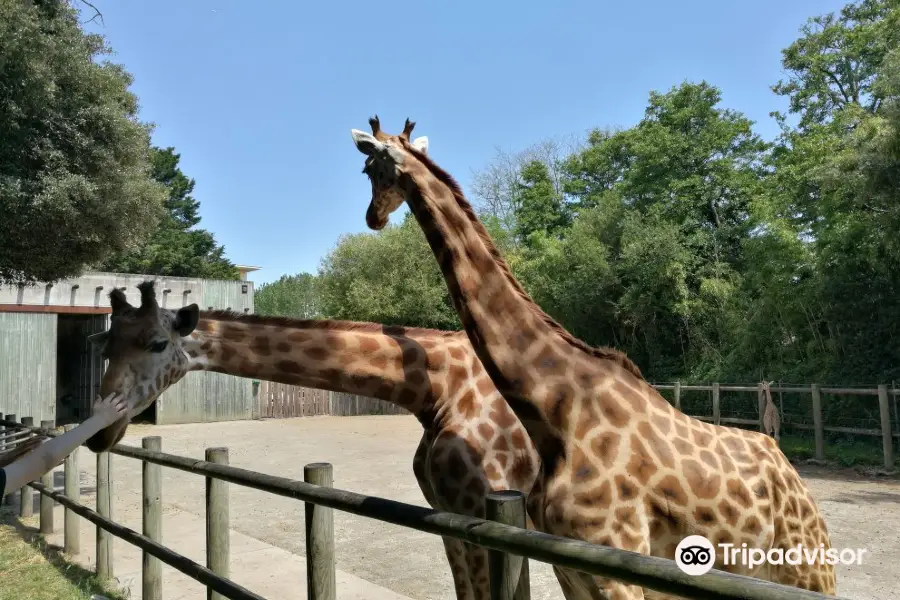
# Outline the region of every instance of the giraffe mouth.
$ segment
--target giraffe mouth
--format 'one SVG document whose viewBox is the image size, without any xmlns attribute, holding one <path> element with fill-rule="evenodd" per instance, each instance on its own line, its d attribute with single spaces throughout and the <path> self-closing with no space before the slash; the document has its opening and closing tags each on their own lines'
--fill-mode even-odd
<svg viewBox="0 0 900 600">
<path fill-rule="evenodd" d="M 388 219 L 382 215 L 379 214 L 374 204 L 370 204 L 365 217 L 367 225 L 370 229 L 377 231 L 382 229 L 386 226 Z"/>
</svg>

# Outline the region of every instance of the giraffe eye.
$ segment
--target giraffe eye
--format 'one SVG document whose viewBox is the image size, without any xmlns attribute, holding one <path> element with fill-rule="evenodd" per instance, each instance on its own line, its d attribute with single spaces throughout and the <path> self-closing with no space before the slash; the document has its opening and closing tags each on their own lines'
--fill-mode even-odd
<svg viewBox="0 0 900 600">
<path fill-rule="evenodd" d="M 161 341 L 153 342 L 146 348 L 151 352 L 155 353 L 159 353 L 163 352 L 166 348 L 168 344 L 168 340 L 163 340 Z"/>
</svg>

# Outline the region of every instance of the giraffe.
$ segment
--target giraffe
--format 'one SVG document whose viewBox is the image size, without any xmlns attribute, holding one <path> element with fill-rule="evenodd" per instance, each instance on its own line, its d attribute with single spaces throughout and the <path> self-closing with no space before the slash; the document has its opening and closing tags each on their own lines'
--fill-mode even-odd
<svg viewBox="0 0 900 600">
<path fill-rule="evenodd" d="M 773 401 L 770 388 L 773 382 L 763 382 L 761 385 L 766 399 L 766 403 L 763 417 L 764 433 L 771 436 L 775 439 L 776 443 L 780 441 L 780 417 L 778 408 Z"/>
<path fill-rule="evenodd" d="M 100 395 L 119 391 L 131 408 L 127 417 L 94 435 L 86 444 L 94 452 L 106 451 L 122 439 L 132 416 L 148 408 L 162 392 L 192 371 L 203 370 L 378 398 L 405 408 L 416 417 L 425 430 L 413 458 L 413 472 L 427 502 L 435 509 L 484 518 L 485 496 L 492 491 L 516 489 L 528 494 L 539 471 L 539 458 L 529 437 L 485 372 L 464 332 L 387 326 L 362 322 L 277 318 L 220 311 L 199 311 L 196 303 L 173 311 L 158 307 L 152 281 L 139 284 L 141 303 L 137 309 L 128 303 L 123 292 L 115 288 L 109 295 L 112 313 L 110 330 L 90 336 L 109 362 L 101 383 Z M 443 538 L 458 600 L 490 598 L 486 550 L 451 538 Z"/>
<path fill-rule="evenodd" d="M 483 366 L 534 442 L 541 459 L 541 471 L 529 499 L 529 513 L 535 527 L 544 532 L 673 560 L 680 541 L 689 535 L 702 535 L 714 545 L 732 543 L 758 549 L 830 546 L 827 528 L 807 487 L 772 438 L 760 433 L 702 422 L 675 409 L 643 377 L 637 366 L 618 350 L 587 346 L 540 309 L 516 280 L 455 180 L 430 159 L 427 137 L 409 140 L 415 124 L 408 119 L 399 136 L 383 132 L 377 115 L 369 120 L 372 132 L 350 131 L 356 148 L 365 156 L 363 173 L 370 179 L 372 197 L 364 218 L 370 229 L 379 230 L 387 224 L 389 215 L 405 201 L 421 227 L 441 269 L 463 326 Z M 714 567 L 798 587 L 834 594 L 836 585 L 832 564 L 768 565 L 724 564 L 724 553 L 717 551 Z M 568 598 L 610 598 L 615 600 L 668 597 L 634 585 L 557 568 L 556 574 Z"/>
</svg>

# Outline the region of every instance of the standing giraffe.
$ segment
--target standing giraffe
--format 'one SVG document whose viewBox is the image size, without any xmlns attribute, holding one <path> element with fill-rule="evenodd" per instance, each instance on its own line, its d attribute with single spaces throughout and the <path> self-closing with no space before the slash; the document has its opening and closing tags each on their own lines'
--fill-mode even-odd
<svg viewBox="0 0 900 600">
<path fill-rule="evenodd" d="M 780 441 L 780 418 L 779 411 L 772 398 L 770 386 L 773 382 L 762 382 L 762 386 L 766 402 L 763 417 L 764 433 L 771 436 L 775 439 L 776 443 Z"/>
<path fill-rule="evenodd" d="M 131 416 L 145 410 L 168 388 L 191 371 L 203 370 L 378 398 L 399 405 L 415 415 L 425 430 L 413 459 L 413 471 L 426 500 L 435 509 L 484 518 L 486 494 L 494 490 L 517 489 L 527 494 L 538 474 L 539 458 L 527 434 L 488 377 L 464 333 L 388 326 L 372 323 L 278 318 L 219 311 L 199 312 L 196 303 L 174 311 L 158 307 L 152 281 L 139 284 L 141 304 L 135 309 L 117 288 L 110 293 L 112 314 L 110 330 L 90 336 L 109 362 L 101 383 L 100 396 L 118 391 L 130 406 L 129 416 L 96 434 L 85 444 L 94 452 L 106 451 L 123 439 Z M 458 600 L 490 598 L 486 550 L 451 538 L 443 538 Z"/>
<path fill-rule="evenodd" d="M 427 138 L 409 139 L 415 124 L 407 120 L 401 135 L 390 135 L 381 130 L 377 116 L 369 120 L 372 134 L 352 129 L 353 142 L 366 157 L 363 171 L 371 181 L 372 197 L 366 213 L 367 226 L 376 231 L 387 225 L 389 214 L 406 201 L 433 250 L 467 334 L 486 371 L 535 442 L 543 467 L 529 501 L 529 512 L 536 528 L 549 533 L 670 559 L 674 558 L 678 543 L 688 535 L 702 535 L 715 545 L 726 542 L 758 549 L 830 546 L 826 526 L 804 482 L 771 438 L 760 433 L 705 423 L 679 412 L 643 379 L 637 367 L 620 351 L 590 347 L 572 335 L 536 305 L 513 276 L 457 183 L 426 154 Z M 836 586 L 833 564 L 763 566 L 751 569 L 743 564 L 724 564 L 722 552 L 716 552 L 716 568 L 833 594 Z M 559 568 L 556 573 L 570 597 L 596 598 L 601 592 L 615 600 L 661 597 L 640 587 Z"/>
</svg>

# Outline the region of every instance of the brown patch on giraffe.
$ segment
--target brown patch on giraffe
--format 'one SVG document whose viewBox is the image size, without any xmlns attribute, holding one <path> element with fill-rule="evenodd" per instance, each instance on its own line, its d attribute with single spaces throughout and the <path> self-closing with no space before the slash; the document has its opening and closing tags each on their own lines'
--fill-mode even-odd
<svg viewBox="0 0 900 600">
<path fill-rule="evenodd" d="M 490 415 L 491 420 L 499 427 L 502 429 L 508 429 L 517 423 L 517 418 L 508 405 L 502 397 L 497 397 L 494 401 Z"/>
<path fill-rule="evenodd" d="M 709 446 L 713 439 L 712 435 L 705 431 L 694 429 L 692 431 L 694 442 L 699 446 L 705 448 Z"/>
<path fill-rule="evenodd" d="M 598 474 L 596 470 L 581 448 L 577 447 L 572 451 L 570 462 L 571 468 L 576 482 L 583 482 L 595 478 Z"/>
<path fill-rule="evenodd" d="M 240 371 L 245 374 L 254 375 L 260 372 L 260 365 L 256 362 L 246 358 L 243 359 L 240 367 Z"/>
<path fill-rule="evenodd" d="M 510 449 L 509 441 L 508 441 L 506 435 L 502 435 L 497 437 L 494 443 L 493 449 L 498 452 L 508 452 Z"/>
<path fill-rule="evenodd" d="M 497 390 L 490 378 L 486 376 L 481 376 L 476 383 L 476 388 L 481 395 L 486 398 L 490 397 Z M 505 412 L 509 411 L 508 405 L 504 410 Z M 497 399 L 502 403 L 502 397 Z"/>
<path fill-rule="evenodd" d="M 235 349 L 229 345 L 223 344 L 220 348 L 220 360 L 223 362 L 227 362 L 231 360 L 236 354 Z"/>
<path fill-rule="evenodd" d="M 330 350 L 335 351 L 341 351 L 345 349 L 347 345 L 346 341 L 339 335 L 329 335 L 325 337 L 325 344 Z"/>
<path fill-rule="evenodd" d="M 739 505 L 745 509 L 749 509 L 753 504 L 750 494 L 743 482 L 738 479 L 729 479 L 726 488 L 729 496 L 735 500 Z"/>
<path fill-rule="evenodd" d="M 398 403 L 405 407 L 409 407 L 414 406 L 418 402 L 419 398 L 418 394 L 414 391 L 407 388 L 403 388 L 400 392 L 398 396 Z"/>
<path fill-rule="evenodd" d="M 562 362 L 554 350 L 550 345 L 545 345 L 532 364 L 536 367 L 538 376 L 548 376 L 558 374 L 559 370 L 565 368 L 566 363 Z"/>
<path fill-rule="evenodd" d="M 707 506 L 699 506 L 693 511 L 693 516 L 697 523 L 707 527 L 712 525 L 717 522 L 716 514 L 713 509 Z"/>
<path fill-rule="evenodd" d="M 638 431 L 642 437 L 646 440 L 651 451 L 657 458 L 659 463 L 666 468 L 675 468 L 675 459 L 671 448 L 666 440 L 656 435 L 648 421 L 643 421 L 638 427 Z"/>
<path fill-rule="evenodd" d="M 728 500 L 723 498 L 718 505 L 719 512 L 724 518 L 726 523 L 732 527 L 736 526 L 741 514 L 739 510 L 730 502 Z"/>
<path fill-rule="evenodd" d="M 448 348 L 448 350 L 450 355 L 452 359 L 459 361 L 464 361 L 466 358 L 466 353 L 460 348 L 456 346 L 452 346 Z"/>
<path fill-rule="evenodd" d="M 649 455 L 640 439 L 637 435 L 632 435 L 630 440 L 631 458 L 626 467 L 627 472 L 635 479 L 643 485 L 647 485 L 652 476 L 659 470 Z"/>
<path fill-rule="evenodd" d="M 630 414 L 615 399 L 610 396 L 606 396 L 600 403 L 600 410 L 603 416 L 608 420 L 609 424 L 616 428 L 622 428 L 629 422 Z"/>
<path fill-rule="evenodd" d="M 718 469 L 720 465 L 717 458 L 713 453 L 708 450 L 701 450 L 699 454 L 701 460 L 712 469 Z"/>
<path fill-rule="evenodd" d="M 314 347 L 305 348 L 304 353 L 311 359 L 315 361 L 322 361 L 326 359 L 330 354 L 328 350 L 324 348 L 317 346 L 312 346 Z"/>
<path fill-rule="evenodd" d="M 609 481 L 605 480 L 599 487 L 586 492 L 575 493 L 572 497 L 576 505 L 584 507 L 608 507 L 612 501 L 612 487 Z"/>
<path fill-rule="evenodd" d="M 677 453 L 683 455 L 692 455 L 694 448 L 688 440 L 683 438 L 676 438 L 673 440 L 673 444 Z"/>
<path fill-rule="evenodd" d="M 373 366 L 374 368 L 382 371 L 386 369 L 388 365 L 388 359 L 384 356 L 376 356 L 369 359 L 369 364 Z"/>
<path fill-rule="evenodd" d="M 448 379 L 456 385 L 465 385 L 468 378 L 468 372 L 463 366 L 457 365 L 451 365 L 448 370 Z"/>
<path fill-rule="evenodd" d="M 682 469 L 686 482 L 695 496 L 701 499 L 714 499 L 718 493 L 721 483 L 721 476 L 715 473 L 710 473 L 699 463 L 695 459 L 687 458 L 682 461 Z"/>
<path fill-rule="evenodd" d="M 801 499 L 799 502 L 799 506 L 800 518 L 805 522 L 814 516 L 814 512 L 809 502 L 805 499 Z"/>
<path fill-rule="evenodd" d="M 745 480 L 750 479 L 757 477 L 760 473 L 760 467 L 756 464 L 745 466 L 741 466 L 738 470 L 740 477 Z"/>
<path fill-rule="evenodd" d="M 680 506 L 685 506 L 688 502 L 688 496 L 678 478 L 673 475 L 667 475 L 658 483 L 655 490 L 666 502 Z"/>
<path fill-rule="evenodd" d="M 306 342 L 310 340 L 310 333 L 306 331 L 291 331 L 286 336 L 289 341 L 297 343 L 301 343 Z"/>
<path fill-rule="evenodd" d="M 512 432 L 510 436 L 511 445 L 513 449 L 520 450 L 525 449 L 529 446 L 525 434 L 521 430 L 517 429 Z"/>
<path fill-rule="evenodd" d="M 585 439 L 592 428 L 593 428 L 594 424 L 591 419 L 583 419 L 579 420 L 575 430 L 575 439 Z"/>
<path fill-rule="evenodd" d="M 220 336 L 226 340 L 237 343 L 243 342 L 246 336 L 246 332 L 245 329 L 235 324 L 223 324 Z"/>
<path fill-rule="evenodd" d="M 632 506 L 627 506 L 623 507 L 620 507 L 615 510 L 615 521 L 613 525 L 613 530 L 615 531 L 627 528 L 633 530 L 638 530 L 640 527 L 640 523 L 635 508 Z"/>
<path fill-rule="evenodd" d="M 733 453 L 746 453 L 748 450 L 747 446 L 743 439 L 733 435 L 726 435 L 721 440 L 723 444 Z"/>
<path fill-rule="evenodd" d="M 366 336 L 359 336 L 359 350 L 364 353 L 372 353 L 376 352 L 380 349 L 380 345 L 378 341 L 372 337 Z"/>
<path fill-rule="evenodd" d="M 610 469 L 617 459 L 621 440 L 620 434 L 613 431 L 606 431 L 591 439 L 590 447 L 595 456 L 599 458 L 605 468 Z"/>
<path fill-rule="evenodd" d="M 420 370 L 411 370 L 407 375 L 407 381 L 411 384 L 415 386 L 419 386 L 425 383 L 426 376 L 424 372 Z"/>
<path fill-rule="evenodd" d="M 502 478 L 501 472 L 495 467 L 493 463 L 488 463 L 485 468 L 485 475 L 487 479 L 492 481 L 496 481 Z"/>
<path fill-rule="evenodd" d="M 532 467 L 528 457 L 523 455 L 519 455 L 514 459 L 511 471 L 511 475 L 515 481 L 522 481 L 529 477 L 532 473 Z"/>
<path fill-rule="evenodd" d="M 657 413 L 651 414 L 651 420 L 653 424 L 659 431 L 662 435 L 667 435 L 672 428 L 672 424 L 670 416 Z"/>
<path fill-rule="evenodd" d="M 628 501 L 635 498 L 638 492 L 638 488 L 632 483 L 628 477 L 621 475 L 616 475 L 614 479 L 619 498 L 621 501 Z"/>
<path fill-rule="evenodd" d="M 500 465 L 502 469 L 506 469 L 508 464 L 509 458 L 509 454 L 506 452 L 500 452 L 496 458 Z M 496 450 L 496 444 L 495 447 Z M 503 437 L 505 436 L 500 436 Z"/>
<path fill-rule="evenodd" d="M 208 352 L 213 346 L 213 344 L 211 340 L 206 340 L 201 346 L 201 350 L 205 352 Z"/>
<path fill-rule="evenodd" d="M 491 440 L 494 434 L 494 428 L 488 423 L 480 423 L 477 428 L 479 435 L 486 441 Z"/>
<path fill-rule="evenodd" d="M 689 434 L 689 430 L 687 426 L 683 423 L 679 421 L 675 421 L 674 426 L 676 434 L 679 438 L 687 438 Z"/>
<path fill-rule="evenodd" d="M 281 360 L 276 364 L 276 368 L 280 371 L 287 373 L 296 374 L 301 374 L 303 370 L 301 365 L 295 361 L 291 360 Z"/>
<path fill-rule="evenodd" d="M 573 404 L 572 397 L 575 391 L 569 386 L 564 384 L 557 391 L 549 412 L 550 424 L 557 427 L 562 427 L 568 415 L 570 415 Z"/>
<path fill-rule="evenodd" d="M 634 412 L 638 413 L 643 412 L 646 406 L 643 396 L 640 392 L 618 380 L 614 380 L 612 386 L 612 390 L 616 393 L 618 398 L 620 398 L 626 402 Z"/>
<path fill-rule="evenodd" d="M 756 498 L 760 499 L 767 498 L 769 494 L 768 486 L 764 480 L 760 480 L 752 490 Z"/>
<path fill-rule="evenodd" d="M 283 353 L 287 353 L 291 351 L 292 347 L 290 343 L 285 341 L 281 341 L 276 344 L 276 351 Z"/>
<path fill-rule="evenodd" d="M 268 357 L 272 354 L 269 338 L 263 335 L 260 335 L 253 339 L 249 347 L 251 351 L 260 356 Z"/>
<path fill-rule="evenodd" d="M 749 515 L 744 521 L 743 526 L 740 528 L 746 533 L 748 533 L 754 536 L 759 536 L 762 532 L 762 525 L 760 521 L 757 516 L 753 515 Z"/>
<path fill-rule="evenodd" d="M 402 359 L 405 365 L 412 365 L 425 362 L 426 357 L 422 349 L 416 345 L 407 345 L 402 352 Z"/>
</svg>

